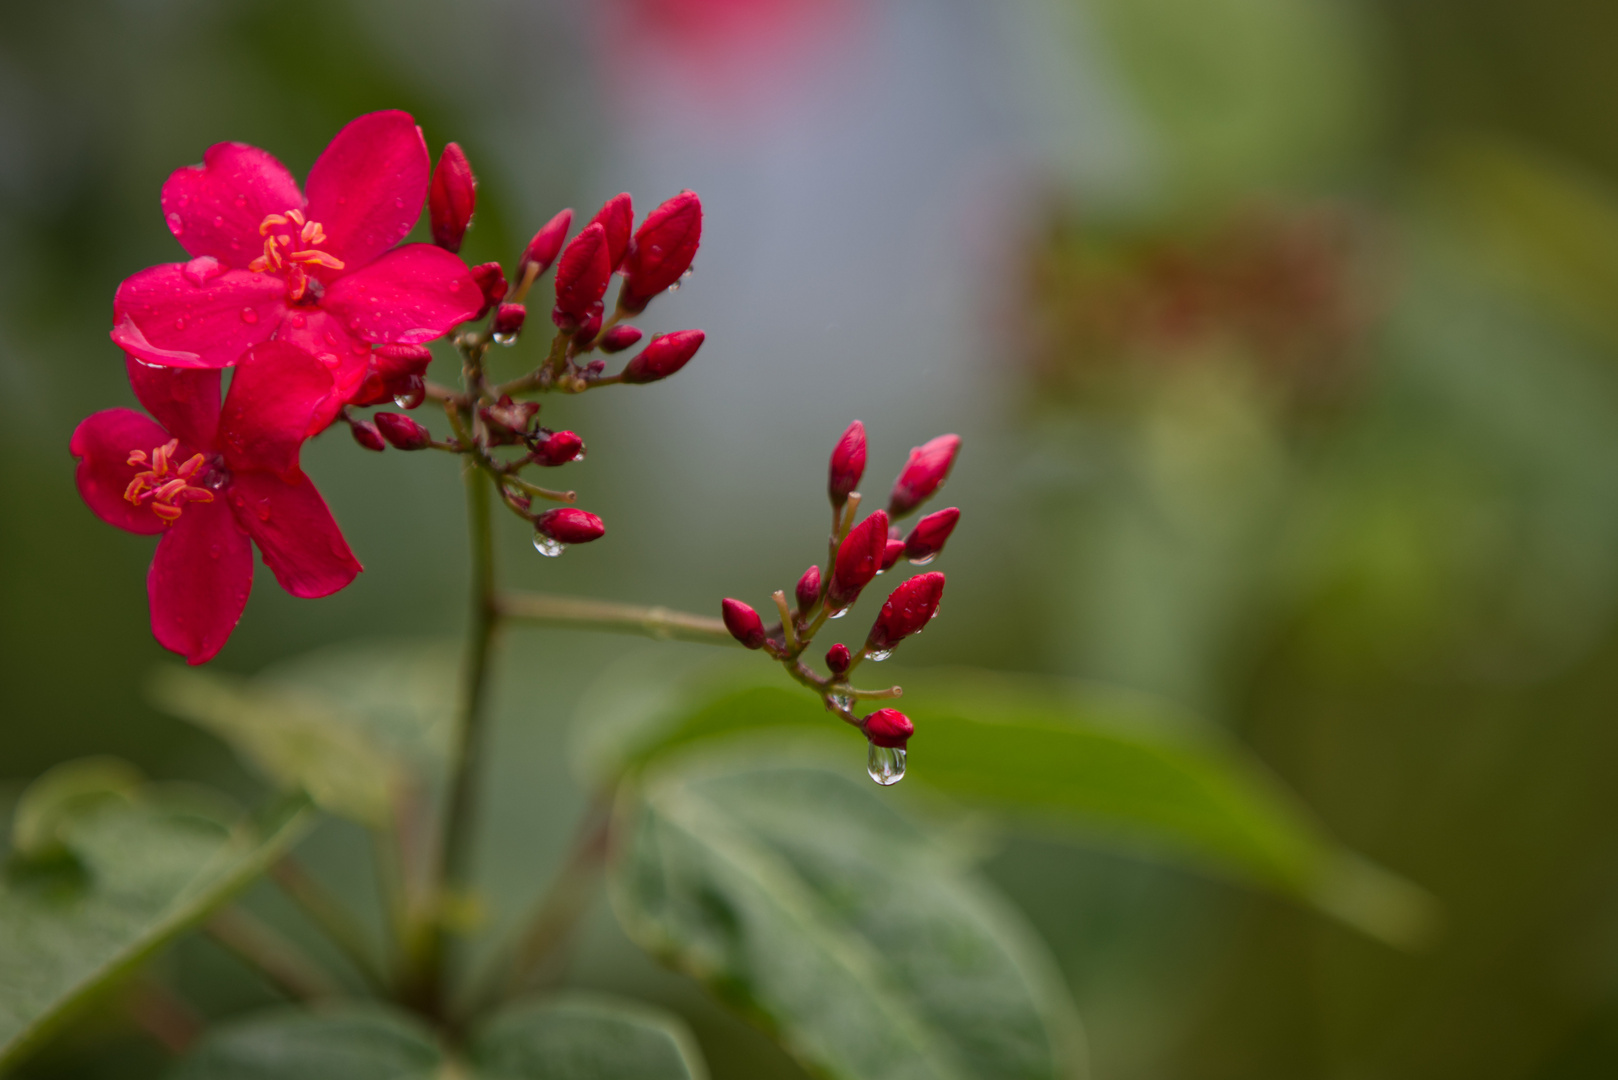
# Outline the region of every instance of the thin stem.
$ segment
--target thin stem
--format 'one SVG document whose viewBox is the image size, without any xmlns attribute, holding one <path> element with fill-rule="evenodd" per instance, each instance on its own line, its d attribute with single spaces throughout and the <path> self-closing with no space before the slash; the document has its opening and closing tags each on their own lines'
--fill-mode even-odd
<svg viewBox="0 0 1618 1080">
<path fill-rule="evenodd" d="M 337 997 L 341 990 L 328 974 L 281 934 L 237 906 L 218 911 L 205 925 L 205 931 L 220 944 L 262 974 L 291 997 L 302 1000 Z"/>
<path fill-rule="evenodd" d="M 383 990 L 386 986 L 386 979 L 361 927 L 346 907 L 300 864 L 288 856 L 272 866 L 271 877 L 345 955 L 373 988 Z"/>
<path fill-rule="evenodd" d="M 171 1054 L 177 1056 L 186 1052 L 203 1030 L 204 1020 L 192 1006 L 174 991 L 148 976 L 140 976 L 134 982 L 125 1000 L 125 1009 L 132 1020 Z"/>
<path fill-rule="evenodd" d="M 659 640 L 683 640 L 722 645 L 738 645 L 719 618 L 712 618 L 665 608 L 544 594 L 505 592 L 496 599 L 499 613 L 507 619 L 545 624 L 561 624 L 613 632 L 641 634 Z"/>
</svg>

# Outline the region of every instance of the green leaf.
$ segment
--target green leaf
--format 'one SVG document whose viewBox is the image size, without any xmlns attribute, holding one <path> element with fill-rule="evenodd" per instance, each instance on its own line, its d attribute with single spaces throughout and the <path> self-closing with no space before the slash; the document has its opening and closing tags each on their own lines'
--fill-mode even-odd
<svg viewBox="0 0 1618 1080">
<path fill-rule="evenodd" d="M 1017 915 L 867 780 L 808 766 L 756 767 L 757 755 L 697 755 L 656 770 L 643 785 L 627 784 L 620 807 L 622 839 L 609 879 L 614 907 L 630 936 L 772 1030 L 785 1047 L 819 1075 L 860 1080 L 1001 1078 L 1014 1080 L 1076 1076 L 1082 1072 L 1078 1021 L 1045 952 Z"/>
<path fill-rule="evenodd" d="M 326 810 L 373 826 L 386 822 L 398 792 L 406 783 L 430 784 L 443 757 L 454 721 L 455 663 L 440 644 L 347 644 L 273 667 L 248 680 L 196 669 L 164 667 L 155 676 L 151 688 L 154 699 L 162 707 L 216 734 L 271 780 L 287 787 L 301 787 Z"/>
<path fill-rule="evenodd" d="M 0 881 L 0 1063 L 10 1062 L 47 1035 L 76 1006 L 138 965 L 164 944 L 223 904 L 280 856 L 300 834 L 309 819 L 307 800 L 291 802 L 262 824 L 223 814 L 219 799 L 166 787 L 102 787 L 100 797 L 60 799 L 65 790 L 87 793 L 86 778 L 116 776 L 104 761 L 58 768 L 40 779 L 19 804 L 17 832 L 29 833 L 41 806 L 49 806 L 51 845 L 12 852 Z"/>
<path fill-rule="evenodd" d="M 210 1030 L 168 1075 L 170 1080 L 425 1080 L 446 1075 L 444 1055 L 432 1030 L 410 1015 L 382 1005 L 347 1004 L 315 1011 L 289 1008 L 267 1012 Z"/>
<path fill-rule="evenodd" d="M 703 1080 L 707 1075 L 697 1046 L 682 1022 L 666 1013 L 642 1005 L 595 995 L 569 995 L 547 1000 L 521 1003 L 499 1013 L 480 1033 L 473 1043 L 472 1056 L 477 1075 L 515 1080 Z"/>
<path fill-rule="evenodd" d="M 1257 760 L 1207 726 L 1191 723 L 1151 699 L 1040 679 L 976 672 L 918 671 L 900 704 L 918 725 L 908 753 L 910 780 L 1037 825 L 1063 827 L 1084 840 L 1163 854 L 1300 898 L 1378 938 L 1401 945 L 1420 945 L 1432 934 L 1437 914 L 1428 894 L 1341 847 Z M 636 766 L 690 743 L 759 728 L 843 734 L 814 698 L 791 687 L 759 685 L 756 675 L 722 674 L 691 678 L 659 701 L 639 691 L 636 681 L 621 674 L 588 701 L 583 724 L 591 733 L 583 758 L 595 770 Z M 856 775 L 865 747 L 856 736 L 848 744 L 848 775 Z"/>
</svg>

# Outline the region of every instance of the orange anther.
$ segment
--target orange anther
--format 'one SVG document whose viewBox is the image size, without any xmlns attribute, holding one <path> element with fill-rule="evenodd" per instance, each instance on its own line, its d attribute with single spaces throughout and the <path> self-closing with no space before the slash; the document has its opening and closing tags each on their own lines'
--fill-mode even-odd
<svg viewBox="0 0 1618 1080">
<path fill-rule="evenodd" d="M 332 270 L 340 270 L 344 268 L 344 261 L 321 251 L 311 249 L 291 253 L 288 258 L 295 261 L 319 265 Z"/>
<path fill-rule="evenodd" d="M 286 214 L 286 218 L 296 225 L 303 225 L 305 222 L 304 214 L 299 209 L 290 209 Z"/>
<path fill-rule="evenodd" d="M 260 235 L 267 235 L 274 226 L 286 224 L 289 221 L 287 217 L 277 214 L 270 214 L 264 218 L 259 227 Z"/>
</svg>

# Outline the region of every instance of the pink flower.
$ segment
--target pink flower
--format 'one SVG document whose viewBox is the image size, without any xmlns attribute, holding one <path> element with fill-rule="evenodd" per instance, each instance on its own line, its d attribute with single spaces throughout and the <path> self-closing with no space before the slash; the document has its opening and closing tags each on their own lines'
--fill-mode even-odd
<svg viewBox="0 0 1618 1080">
<path fill-rule="evenodd" d="M 243 612 L 253 578 L 253 541 L 283 588 L 297 597 L 322 597 L 346 587 L 361 569 L 320 495 L 298 466 L 298 454 L 313 415 L 331 392 L 332 374 L 305 351 L 273 341 L 250 347 L 241 358 L 221 408 L 219 371 L 152 367 L 131 358 L 126 364 L 136 396 L 156 420 L 126 408 L 103 410 L 79 423 L 69 447 L 79 460 L 76 477 L 81 497 L 102 520 L 132 533 L 162 536 L 147 578 L 154 637 L 195 665 L 211 659 L 225 643 Z"/>
<path fill-rule="evenodd" d="M 113 340 L 128 354 L 147 363 L 180 368 L 221 368 L 234 365 L 247 347 L 271 340 L 288 341 L 314 354 L 332 374 L 334 391 L 313 417 L 311 431 L 326 426 L 364 378 L 372 344 L 428 342 L 477 314 L 483 295 L 461 259 L 431 244 L 398 245 L 419 217 L 429 184 L 430 161 L 422 134 L 408 113 L 388 111 L 362 115 L 342 129 L 312 167 L 304 194 L 285 167 L 264 150 L 238 143 L 218 143 L 207 150 L 202 165 L 179 168 L 164 185 L 161 200 L 169 228 L 193 258 L 188 262 L 153 266 L 126 279 L 115 294 Z"/>
</svg>

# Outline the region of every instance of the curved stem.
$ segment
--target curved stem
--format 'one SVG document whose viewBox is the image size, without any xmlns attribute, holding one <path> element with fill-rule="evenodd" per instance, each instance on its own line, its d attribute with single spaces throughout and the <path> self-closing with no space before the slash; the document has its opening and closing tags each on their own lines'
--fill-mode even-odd
<svg viewBox="0 0 1618 1080">
<path fill-rule="evenodd" d="M 543 594 L 506 592 L 495 600 L 500 614 L 509 619 L 546 624 L 562 624 L 611 632 L 636 633 L 662 640 L 674 639 L 724 645 L 738 645 L 721 620 L 657 606 L 646 606 Z"/>
</svg>

